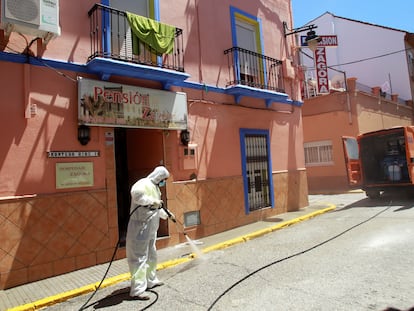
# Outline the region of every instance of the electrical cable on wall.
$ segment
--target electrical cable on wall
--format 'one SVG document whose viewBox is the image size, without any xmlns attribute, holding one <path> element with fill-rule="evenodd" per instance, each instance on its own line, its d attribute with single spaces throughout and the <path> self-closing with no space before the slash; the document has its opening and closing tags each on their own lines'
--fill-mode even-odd
<svg viewBox="0 0 414 311">
<path fill-rule="evenodd" d="M 75 79 L 71 77 L 51 66 L 40 57 L 37 57 L 31 49 L 30 49 L 33 43 L 37 41 L 41 37 L 37 37 L 33 38 L 30 42 L 28 42 L 27 37 L 22 34 L 23 33 L 17 33 L 22 37 L 23 37 L 26 43 L 26 45 L 25 49 L 21 52 L 18 51 L 8 46 L 8 44 L 4 45 L 0 45 L 2 49 L 6 49 L 6 48 L 15 53 L 18 54 L 26 55 L 28 58 L 28 63 L 31 57 L 32 57 L 46 67 L 52 70 L 59 75 L 70 80 L 71 81 L 77 83 L 77 79 Z"/>
<path fill-rule="evenodd" d="M 376 56 L 366 58 L 349 62 L 344 63 L 340 64 L 332 65 L 328 66 L 328 68 L 335 67 L 343 66 L 357 63 L 371 60 L 388 56 L 399 53 L 408 51 L 413 50 L 412 48 L 408 48 L 406 49 L 400 50 L 384 54 Z M 313 59 L 315 58 L 311 56 L 300 49 L 299 52 L 311 59 Z M 308 69 L 311 69 L 309 70 L 315 69 L 314 67 Z"/>
<path fill-rule="evenodd" d="M 40 62 L 46 67 L 57 73 L 59 75 L 70 80 L 71 81 L 77 83 L 77 79 L 75 79 L 69 76 L 53 67 L 49 65 L 40 58 L 36 57 L 34 57 L 36 60 Z"/>
<path fill-rule="evenodd" d="M 291 109 L 281 110 L 276 109 L 272 108 L 265 108 L 259 107 L 247 106 L 242 104 L 238 104 L 226 102 L 217 102 L 208 100 L 200 99 L 188 99 L 189 104 L 190 102 L 190 106 L 191 108 L 192 104 L 199 103 L 212 105 L 216 105 L 229 106 L 238 107 L 247 109 L 260 110 L 279 113 L 288 114 L 292 114 L 294 111 L 294 106 L 290 105 Z"/>
</svg>

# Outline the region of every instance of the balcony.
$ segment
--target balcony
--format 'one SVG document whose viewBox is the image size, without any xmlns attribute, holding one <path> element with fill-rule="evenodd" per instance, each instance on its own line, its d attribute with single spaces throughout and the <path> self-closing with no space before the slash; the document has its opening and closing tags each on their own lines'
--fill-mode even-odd
<svg viewBox="0 0 414 311">
<path fill-rule="evenodd" d="M 101 75 L 101 79 L 106 80 L 113 74 L 158 81 L 164 84 L 164 89 L 175 83 L 186 79 L 190 76 L 184 73 L 183 41 L 182 30 L 151 20 L 151 24 L 160 25 L 159 29 L 171 33 L 170 42 L 154 42 L 154 40 L 139 38 L 130 23 L 127 12 L 118 10 L 101 4 L 95 4 L 88 13 L 90 22 L 90 33 L 91 53 L 88 59 L 87 66 L 91 71 Z M 168 38 L 164 33 L 159 33 L 159 37 Z M 141 21 L 147 19 L 141 16 L 135 15 Z M 156 31 L 151 27 L 150 31 Z M 143 23 L 139 23 L 141 28 Z"/>
<path fill-rule="evenodd" d="M 282 61 L 244 49 L 238 47 L 234 47 L 223 52 L 227 55 L 230 78 L 228 85 L 246 85 L 252 87 L 280 92 L 284 92 Z"/>
<path fill-rule="evenodd" d="M 223 52 L 228 58 L 229 78 L 227 85 L 227 93 L 232 94 L 236 97 L 236 101 L 239 101 L 241 96 L 251 96 L 265 99 L 267 107 L 273 101 L 287 100 L 287 96 L 284 89 L 284 83 L 282 61 L 238 47 L 233 47 Z"/>
</svg>

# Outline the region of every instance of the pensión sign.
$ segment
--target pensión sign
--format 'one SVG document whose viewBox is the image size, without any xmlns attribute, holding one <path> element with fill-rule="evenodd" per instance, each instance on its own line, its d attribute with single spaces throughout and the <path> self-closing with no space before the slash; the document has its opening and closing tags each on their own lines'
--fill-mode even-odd
<svg viewBox="0 0 414 311">
<path fill-rule="evenodd" d="M 314 58 L 316 70 L 317 79 L 318 93 L 329 93 L 329 86 L 328 71 L 326 53 L 326 47 L 336 47 L 338 44 L 338 39 L 336 35 L 320 35 L 321 41 L 317 43 L 319 44 L 314 52 Z M 307 45 L 306 40 L 306 36 L 301 36 L 301 46 L 306 47 Z"/>
<path fill-rule="evenodd" d="M 130 85 L 120 84 L 97 80 L 94 80 L 78 77 L 78 123 L 93 126 L 115 127 L 144 128 L 176 130 L 187 128 L 187 104 L 186 93 L 180 92 L 173 92 Z"/>
<path fill-rule="evenodd" d="M 322 40 L 319 42 L 318 41 L 318 46 L 331 47 L 336 47 L 338 44 L 338 40 L 336 35 L 321 35 L 317 36 Z M 307 36 L 301 36 L 300 41 L 301 39 L 301 46 L 306 47 L 307 45 L 307 44 L 306 40 Z"/>
</svg>

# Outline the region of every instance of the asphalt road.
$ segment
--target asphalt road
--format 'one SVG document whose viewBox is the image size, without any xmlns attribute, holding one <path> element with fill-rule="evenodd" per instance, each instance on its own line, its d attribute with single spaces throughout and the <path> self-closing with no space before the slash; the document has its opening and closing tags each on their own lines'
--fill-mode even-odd
<svg viewBox="0 0 414 311">
<path fill-rule="evenodd" d="M 290 227 L 226 249 L 209 253 L 189 263 L 159 271 L 159 277 L 167 284 L 152 291 L 150 301 L 133 301 L 128 299 L 129 282 L 124 282 L 99 291 L 85 310 L 190 310 L 327 310 L 385 310 L 388 306 L 404 310 L 414 306 L 414 198 L 400 196 L 386 197 L 381 200 L 369 200 L 362 194 L 333 196 L 310 196 L 311 202 L 328 202 L 338 205 L 336 210 Z M 79 310 L 90 294 L 47 308 L 47 310 Z"/>
</svg>

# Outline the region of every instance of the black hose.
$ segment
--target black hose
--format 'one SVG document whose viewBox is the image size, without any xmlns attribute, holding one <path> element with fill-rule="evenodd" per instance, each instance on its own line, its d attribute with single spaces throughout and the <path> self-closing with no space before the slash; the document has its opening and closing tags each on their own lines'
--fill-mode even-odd
<svg viewBox="0 0 414 311">
<path fill-rule="evenodd" d="M 112 257 L 105 273 L 102 279 L 97 287 L 93 293 L 81 307 L 79 310 L 80 311 L 81 311 L 88 307 L 87 305 L 97 292 L 100 288 L 108 273 L 111 266 L 113 262 L 117 251 L 119 247 L 120 242 L 120 238 L 119 238 L 116 246 L 113 253 Z"/>
<path fill-rule="evenodd" d="M 108 266 L 104 274 L 104 275 L 99 284 L 95 290 L 92 294 L 87 300 L 80 308 L 78 311 L 81 311 L 88 307 L 87 305 L 97 292 L 100 288 L 104 280 L 105 280 L 111 266 L 115 258 L 115 256 L 119 247 L 120 243 L 121 236 L 119 236 L 117 243 L 110 261 Z M 143 207 L 149 207 L 147 206 L 143 206 L 139 205 L 133 209 L 130 213 L 128 217 L 128 224 L 132 215 L 138 208 Z"/>
<path fill-rule="evenodd" d="M 389 209 L 391 202 L 390 202 L 387 207 L 374 215 L 363 221 L 357 224 L 352 226 L 336 235 L 321 242 L 309 248 L 272 262 L 255 270 L 236 282 L 225 290 L 224 292 L 219 295 L 207 309 L 209 311 L 216 305 L 218 301 L 235 287 L 257 273 L 276 264 L 292 258 L 293 258 L 311 251 L 333 240 L 334 240 L 348 232 L 365 223 L 375 218 Z"/>
</svg>

